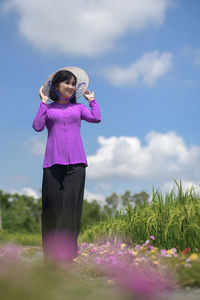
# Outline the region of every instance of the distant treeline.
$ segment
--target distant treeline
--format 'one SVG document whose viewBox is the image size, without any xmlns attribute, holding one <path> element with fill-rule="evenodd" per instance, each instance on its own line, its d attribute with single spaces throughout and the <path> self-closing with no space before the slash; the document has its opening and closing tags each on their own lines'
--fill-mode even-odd
<svg viewBox="0 0 200 300">
<path fill-rule="evenodd" d="M 0 229 L 6 229 L 12 232 L 18 232 L 41 233 L 41 217 L 42 199 L 40 198 L 36 199 L 33 197 L 25 195 L 15 194 L 6 193 L 0 190 Z M 81 232 L 88 227 L 103 221 L 109 220 L 118 214 L 120 208 L 125 207 L 129 204 L 133 206 L 139 205 L 143 206 L 148 204 L 149 195 L 144 191 L 140 193 L 132 195 L 130 191 L 126 191 L 123 195 L 119 196 L 115 193 L 113 193 L 109 196 L 105 198 L 105 204 L 101 205 L 97 200 L 88 201 L 84 198 L 81 225 Z"/>
</svg>

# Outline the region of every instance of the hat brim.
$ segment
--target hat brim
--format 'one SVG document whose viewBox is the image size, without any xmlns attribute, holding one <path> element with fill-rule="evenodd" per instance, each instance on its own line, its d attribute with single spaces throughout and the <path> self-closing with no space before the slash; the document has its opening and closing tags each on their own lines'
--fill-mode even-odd
<svg viewBox="0 0 200 300">
<path fill-rule="evenodd" d="M 45 96 L 48 96 L 48 99 L 50 102 L 53 101 L 50 97 L 50 95 L 51 83 L 54 76 L 57 72 L 63 70 L 67 70 L 71 72 L 75 75 L 77 79 L 76 90 L 75 95 L 76 93 L 76 99 L 82 96 L 87 89 L 89 85 L 89 77 L 87 73 L 82 69 L 78 67 L 74 67 L 73 66 L 69 67 L 65 67 L 58 70 L 51 74 L 47 79 L 44 84 L 43 92 Z"/>
</svg>

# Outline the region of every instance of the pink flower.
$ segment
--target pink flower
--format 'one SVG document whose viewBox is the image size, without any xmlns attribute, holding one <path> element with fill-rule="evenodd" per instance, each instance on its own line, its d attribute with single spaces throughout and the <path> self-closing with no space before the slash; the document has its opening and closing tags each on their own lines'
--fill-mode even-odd
<svg viewBox="0 0 200 300">
<path fill-rule="evenodd" d="M 155 248 L 152 246 L 148 246 L 148 249 L 153 250 Z"/>
<path fill-rule="evenodd" d="M 164 249 L 163 248 L 160 252 L 163 257 L 167 252 L 168 251 Z"/>
<path fill-rule="evenodd" d="M 8 271 L 8 273 L 12 272 L 11 269 L 12 268 L 21 263 L 22 263 L 22 256 L 20 256 L 24 253 L 24 249 L 22 246 L 13 244 L 11 243 L 6 243 L 2 245 L 1 244 L 0 251 L 0 276 L 4 276 Z"/>
<path fill-rule="evenodd" d="M 100 264 L 102 261 L 102 260 L 99 256 L 96 261 L 96 264 Z"/>
<path fill-rule="evenodd" d="M 172 277 L 170 273 L 165 274 L 162 270 L 162 273 L 150 267 L 146 261 L 145 265 L 145 269 L 141 264 L 139 267 L 134 266 L 134 268 L 122 261 L 117 265 L 113 265 L 109 267 L 107 263 L 108 274 L 118 282 L 122 287 L 131 292 L 135 295 L 137 295 L 139 299 L 152 299 L 156 296 L 161 292 L 165 290 L 170 289 L 173 285 Z"/>
<path fill-rule="evenodd" d="M 112 255 L 105 259 L 105 262 L 109 262 L 114 265 L 117 265 L 118 263 L 118 261 L 116 257 Z"/>
<path fill-rule="evenodd" d="M 172 253 L 176 253 L 177 249 L 176 248 L 172 248 L 171 251 Z"/>
<path fill-rule="evenodd" d="M 171 254 L 166 254 L 163 256 L 170 258 L 171 256 Z"/>
<path fill-rule="evenodd" d="M 67 263 L 72 261 L 73 259 L 77 254 L 77 249 L 76 238 L 67 232 L 54 232 L 52 231 L 46 235 L 45 242 L 45 253 L 48 259 L 52 260 L 57 263 Z"/>
<path fill-rule="evenodd" d="M 150 237 L 151 240 L 155 240 L 155 238 L 152 234 Z"/>
<path fill-rule="evenodd" d="M 23 247 L 19 245 L 15 245 L 11 243 L 5 243 L 0 249 L 0 259 L 7 259 L 11 260 L 15 259 L 19 259 L 21 254 L 24 252 L 24 248 Z"/>
</svg>

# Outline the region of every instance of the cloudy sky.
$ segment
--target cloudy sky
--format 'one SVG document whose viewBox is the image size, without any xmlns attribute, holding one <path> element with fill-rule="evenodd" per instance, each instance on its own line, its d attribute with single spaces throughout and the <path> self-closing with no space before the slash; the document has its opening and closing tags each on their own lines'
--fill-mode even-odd
<svg viewBox="0 0 200 300">
<path fill-rule="evenodd" d="M 200 37 L 199 33 L 200 23 L 200 4 L 199 0 L 82 0 L 69 1 L 65 0 L 0 0 L 0 28 L 1 38 L 0 57 L 1 110 L 0 127 L 1 140 L 0 155 L 1 159 L 0 176 L 0 189 L 6 192 L 17 192 L 39 197 L 42 180 L 42 167 L 47 135 L 47 130 L 35 132 L 32 127 L 32 123 L 38 109 L 40 101 L 38 90 L 50 73 L 64 66 L 78 66 L 86 70 L 90 78 L 90 90 L 95 92 L 95 97 L 101 107 L 102 121 L 98 124 L 87 123 L 83 121 L 81 131 L 88 162 L 85 198 L 90 199 L 97 198 L 100 202 L 113 192 L 122 194 L 127 190 L 136 193 L 144 190 L 151 193 L 152 186 L 166 192 L 172 188 L 173 180 L 182 180 L 184 187 L 200 184 L 200 135 L 199 130 L 200 98 Z M 83 97 L 78 100 L 88 106 L 87 102 Z"/>
</svg>

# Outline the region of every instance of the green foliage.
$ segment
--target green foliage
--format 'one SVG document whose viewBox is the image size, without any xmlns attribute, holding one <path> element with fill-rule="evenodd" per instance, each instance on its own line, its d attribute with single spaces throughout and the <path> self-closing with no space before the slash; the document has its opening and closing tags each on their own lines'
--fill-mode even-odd
<svg viewBox="0 0 200 300">
<path fill-rule="evenodd" d="M 86 200 L 84 200 L 83 203 L 82 215 L 81 220 L 81 225 L 80 232 L 82 232 L 89 226 L 94 225 L 100 222 L 100 220 L 105 220 L 106 218 L 105 214 L 103 212 L 102 214 L 101 208 L 97 201 L 95 200 L 89 202 Z"/>
<path fill-rule="evenodd" d="M 33 233 L 39 234 L 41 231 L 41 216 L 42 198 L 36 199 L 32 197 L 24 195 L 4 193 L 4 192 L 0 190 L 0 206 L 1 212 L 0 217 L 0 226 L 2 222 L 2 228 L 8 230 L 10 232 Z M 110 220 L 114 217 L 117 217 L 119 214 L 118 208 L 120 205 L 125 206 L 130 202 L 134 205 L 143 205 L 148 198 L 150 196 L 144 192 L 137 194 L 131 195 L 130 191 L 126 191 L 123 196 L 119 196 L 115 193 L 113 193 L 105 199 L 105 204 L 102 208 L 96 200 L 89 202 L 86 200 L 83 201 L 83 205 L 81 221 L 81 225 L 80 232 L 82 233 L 85 229 L 102 221 Z"/>
<path fill-rule="evenodd" d="M 41 199 L 37 199 L 37 200 L 32 197 L 23 195 L 15 194 L 6 194 L 1 191 L 0 192 L 1 215 L 2 221 L 2 225 L 3 229 L 7 229 L 11 232 L 16 232 L 16 231 L 33 233 L 35 232 L 39 233 L 41 228 L 40 223 L 41 201 Z"/>
<path fill-rule="evenodd" d="M 178 195 L 173 191 L 169 194 L 163 196 L 161 192 L 153 190 L 152 200 L 151 203 L 145 202 L 134 207 L 128 204 L 127 208 L 123 208 L 111 221 L 103 222 L 86 230 L 81 238 L 86 241 L 95 241 L 100 236 L 106 235 L 110 236 L 117 235 L 123 235 L 124 239 L 135 243 L 139 243 L 148 239 L 150 235 L 154 235 L 156 238 L 154 245 L 160 247 L 167 249 L 174 247 L 178 250 L 182 250 L 187 247 L 190 247 L 192 251 L 196 250 L 200 251 L 200 198 L 194 193 L 193 189 L 188 190 L 184 193 L 180 182 L 178 185 Z"/>
<path fill-rule="evenodd" d="M 24 195 L 20 195 L 16 193 L 14 194 L 6 194 L 0 191 L 0 199 L 1 209 L 2 225 L 3 229 L 7 229 L 11 232 L 16 232 L 16 231 L 33 233 L 35 232 L 39 233 L 41 228 L 40 223 L 41 201 L 41 199 L 35 199 L 32 197 Z"/>
<path fill-rule="evenodd" d="M 141 192 L 136 194 L 131 195 L 131 193 L 130 191 L 126 191 L 121 197 L 123 207 L 127 207 L 129 203 L 130 204 L 142 206 L 148 204 L 149 195 L 144 191 Z"/>
<path fill-rule="evenodd" d="M 109 219 L 114 215 L 116 214 L 119 201 L 119 198 L 117 194 L 116 193 L 112 193 L 111 195 L 105 198 L 105 201 L 106 203 L 103 208 L 103 212 Z"/>
<path fill-rule="evenodd" d="M 195 194 L 192 188 L 184 193 L 181 185 L 176 182 L 178 189 L 178 194 L 173 191 L 164 195 L 158 190 L 153 192 L 151 202 L 148 201 L 149 195 L 144 192 L 131 195 L 130 191 L 126 191 L 120 198 L 115 192 L 106 198 L 106 203 L 102 209 L 96 200 L 89 202 L 84 199 L 81 223 L 81 239 L 84 241 L 92 241 L 101 236 L 106 236 L 120 235 L 127 241 L 134 243 L 139 243 L 146 240 L 151 235 L 156 236 L 155 246 L 168 249 L 175 247 L 179 250 L 190 247 L 192 251 L 200 250 L 200 200 L 199 196 Z M 10 232 L 31 233 L 41 234 L 40 225 L 41 199 L 37 199 L 23 195 L 13 194 L 6 194 L 0 191 L 0 199 L 3 229 Z M 122 208 L 118 212 L 117 209 L 121 199 Z"/>
<path fill-rule="evenodd" d="M 17 244 L 24 245 L 22 246 L 28 245 L 28 246 L 32 245 L 33 246 L 37 246 L 42 244 L 41 238 L 41 234 L 38 233 L 12 232 L 7 231 L 9 230 L 3 229 L 1 230 L 0 231 L 0 241 L 1 243 L 10 242 Z"/>
</svg>

